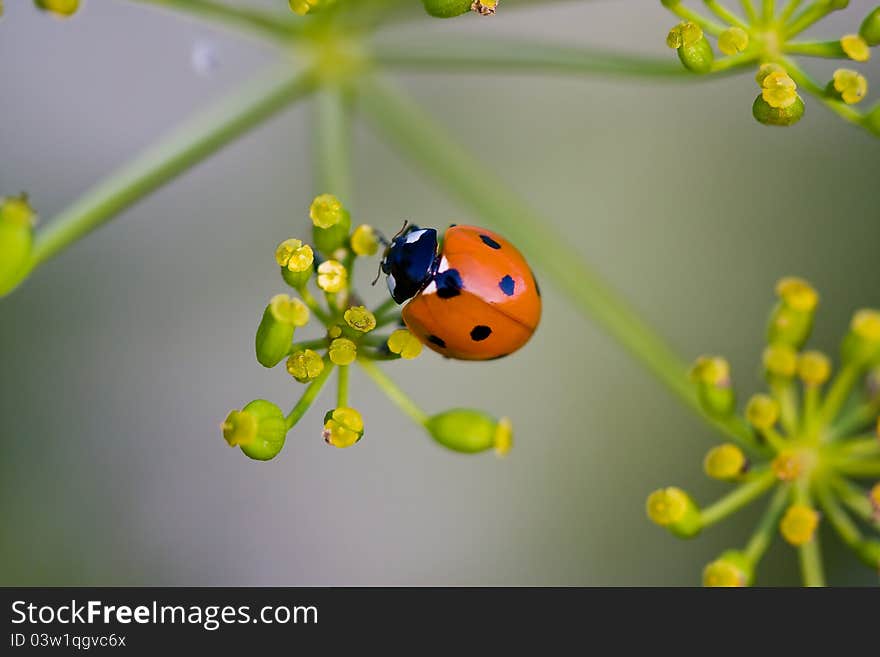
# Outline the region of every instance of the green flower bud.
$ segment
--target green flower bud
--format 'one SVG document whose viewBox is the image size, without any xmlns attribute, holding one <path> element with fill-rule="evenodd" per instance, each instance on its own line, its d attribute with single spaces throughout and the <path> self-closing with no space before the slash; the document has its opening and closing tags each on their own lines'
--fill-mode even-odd
<svg viewBox="0 0 880 657">
<path fill-rule="evenodd" d="M 646 513 L 652 521 L 668 530 L 675 535 L 684 538 L 695 537 L 701 530 L 701 521 L 699 508 L 686 492 L 676 487 L 670 487 L 657 490 L 650 494 L 646 502 Z"/>
<path fill-rule="evenodd" d="M 698 359 L 690 371 L 691 380 L 696 384 L 699 402 L 704 411 L 711 417 L 721 419 L 732 415 L 736 406 L 736 396 L 732 386 L 729 363 L 723 358 L 703 356 Z"/>
<path fill-rule="evenodd" d="M 35 6 L 40 9 L 51 13 L 59 17 L 66 18 L 71 16 L 76 13 L 79 8 L 80 0 L 34 0 Z"/>
<path fill-rule="evenodd" d="M 309 314 L 308 308 L 299 300 L 283 294 L 274 296 L 265 310 L 256 334 L 255 345 L 256 356 L 259 363 L 265 367 L 270 368 L 278 364 L 289 352 L 296 327 L 303 326 L 308 322 Z"/>
<path fill-rule="evenodd" d="M 743 552 L 735 550 L 730 550 L 723 553 L 719 559 L 707 565 L 703 572 L 703 586 L 708 587 L 743 587 L 750 586 L 753 580 L 754 572 L 753 565 Z"/>
<path fill-rule="evenodd" d="M 763 353 L 763 362 L 766 378 L 771 383 L 784 383 L 793 379 L 797 373 L 798 361 L 798 354 L 796 350 L 787 344 L 781 343 L 777 343 L 768 346 Z"/>
<path fill-rule="evenodd" d="M 671 30 L 667 37 L 667 45 L 677 50 L 680 59 L 685 68 L 695 73 L 707 73 L 711 70 L 714 59 L 714 55 L 711 46 L 705 37 L 702 30 L 696 23 L 685 21 Z"/>
<path fill-rule="evenodd" d="M 339 448 L 349 447 L 360 441 L 364 433 L 364 423 L 362 417 L 358 411 L 352 408 L 340 407 L 327 412 L 324 419 L 323 437 L 326 443 Z"/>
<path fill-rule="evenodd" d="M 351 227 L 351 217 L 338 198 L 330 194 L 322 194 L 315 198 L 310 207 L 310 217 L 313 223 L 313 231 L 314 243 L 318 250 L 325 254 L 330 255 L 347 244 Z"/>
<path fill-rule="evenodd" d="M 880 363 L 880 311 L 869 309 L 864 309 L 857 312 L 852 319 L 850 330 L 843 342 L 842 349 L 842 358 L 845 363 L 861 366 L 868 366 Z"/>
<path fill-rule="evenodd" d="M 373 313 L 363 306 L 355 306 L 347 309 L 344 314 L 344 321 L 354 330 L 365 333 L 369 332 L 376 328 L 377 322 Z"/>
<path fill-rule="evenodd" d="M 254 400 L 240 410 L 231 411 L 222 425 L 223 437 L 231 447 L 238 446 L 251 459 L 265 461 L 273 458 L 282 450 L 288 429 L 284 414 L 279 407 L 265 400 Z"/>
<path fill-rule="evenodd" d="M 332 340 L 328 350 L 328 355 L 332 363 L 336 365 L 343 366 L 349 365 L 355 361 L 357 357 L 357 344 L 347 338 L 340 337 Z"/>
<path fill-rule="evenodd" d="M 805 106 L 800 96 L 797 96 L 792 104 L 786 107 L 773 107 L 764 99 L 762 95 L 759 95 L 754 102 L 752 110 L 754 118 L 760 123 L 770 126 L 785 127 L 791 126 L 800 121 L 804 114 L 805 110 Z"/>
<path fill-rule="evenodd" d="M 871 11 L 861 24 L 859 34 L 866 43 L 870 46 L 875 46 L 880 45 L 880 5 Z"/>
<path fill-rule="evenodd" d="M 33 226 L 36 220 L 36 215 L 28 203 L 25 195 L 15 198 L 0 198 L 0 297 L 14 289 L 25 278 L 29 271 L 29 262 L 32 246 Z"/>
<path fill-rule="evenodd" d="M 780 280 L 776 286 L 776 291 L 779 301 L 772 312 L 768 325 L 767 336 L 769 344 L 781 343 L 797 349 L 801 348 L 811 334 L 815 312 L 819 301 L 819 295 L 807 281 L 794 277 L 788 277 Z"/>
<path fill-rule="evenodd" d="M 280 267 L 282 276 L 291 287 L 299 289 L 306 285 L 313 272 L 314 254 L 310 246 L 297 239 L 287 239 L 276 247 L 275 258 L 277 263 Z"/>
<path fill-rule="evenodd" d="M 735 26 L 727 29 L 719 35 L 718 40 L 719 49 L 724 54 L 730 56 L 744 51 L 749 46 L 749 36 L 747 32 L 741 28 Z"/>
<path fill-rule="evenodd" d="M 757 429 L 763 431 L 772 428 L 778 420 L 781 412 L 779 403 L 771 396 L 764 394 L 755 394 L 750 399 L 747 405 L 745 415 L 749 423 Z"/>
<path fill-rule="evenodd" d="M 744 452 L 737 446 L 731 443 L 725 443 L 711 449 L 704 458 L 704 470 L 708 476 L 718 480 L 727 481 L 735 479 L 746 471 L 749 464 Z"/>
<path fill-rule="evenodd" d="M 468 409 L 454 409 L 432 416 L 426 424 L 427 430 L 438 443 L 451 450 L 464 453 L 475 453 L 494 448 L 497 454 L 503 455 L 508 452 L 512 444 L 512 426 L 509 420 L 505 418 L 498 420 L 488 414 L 481 411 Z"/>
</svg>

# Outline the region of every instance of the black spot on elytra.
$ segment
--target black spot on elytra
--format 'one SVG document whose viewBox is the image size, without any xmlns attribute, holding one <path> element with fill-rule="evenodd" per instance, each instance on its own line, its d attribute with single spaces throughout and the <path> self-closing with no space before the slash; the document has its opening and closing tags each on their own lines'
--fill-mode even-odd
<svg viewBox="0 0 880 657">
<path fill-rule="evenodd" d="M 490 327 L 483 325 L 477 325 L 471 330 L 470 335 L 471 339 L 478 342 L 487 339 L 491 335 L 492 331 Z"/>
<path fill-rule="evenodd" d="M 446 348 L 446 344 L 444 340 L 434 335 L 428 335 L 428 341 L 437 346 L 441 348 Z"/>
<path fill-rule="evenodd" d="M 481 234 L 480 238 L 483 242 L 485 244 L 491 248 L 496 250 L 501 248 L 501 245 L 496 241 L 487 235 Z"/>
<path fill-rule="evenodd" d="M 513 296 L 515 289 L 515 282 L 513 278 L 509 275 L 505 275 L 498 284 L 503 293 L 508 296 Z"/>
<path fill-rule="evenodd" d="M 442 299 L 448 299 L 459 295 L 463 286 L 462 280 L 458 271 L 454 269 L 449 269 L 445 271 L 438 273 L 435 278 L 435 282 L 437 289 L 437 296 Z"/>
</svg>

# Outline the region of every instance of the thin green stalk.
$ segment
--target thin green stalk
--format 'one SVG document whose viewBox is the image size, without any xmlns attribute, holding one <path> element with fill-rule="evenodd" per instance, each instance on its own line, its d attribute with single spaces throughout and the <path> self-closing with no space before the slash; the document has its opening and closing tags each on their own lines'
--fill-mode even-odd
<svg viewBox="0 0 880 657">
<path fill-rule="evenodd" d="M 742 20 L 742 19 L 717 0 L 703 0 L 708 9 L 714 13 L 717 17 L 731 25 L 744 29 L 748 29 L 748 24 Z"/>
<path fill-rule="evenodd" d="M 334 364 L 325 357 L 324 364 L 324 368 L 320 375 L 311 382 L 300 399 L 293 408 L 286 418 L 287 426 L 289 430 L 302 418 L 309 409 L 315 400 L 327 381 L 334 368 Z"/>
<path fill-rule="evenodd" d="M 778 522 L 787 505 L 790 494 L 790 485 L 784 484 L 778 487 L 761 518 L 755 531 L 746 546 L 744 553 L 754 567 L 761 559 L 778 531 Z"/>
<path fill-rule="evenodd" d="M 757 13 L 751 0 L 741 0 L 741 4 L 745 15 L 749 23 L 754 24 L 758 22 L 758 18 Z"/>
<path fill-rule="evenodd" d="M 859 438 L 854 438 L 838 444 L 834 447 L 833 455 L 841 457 L 850 457 L 854 456 L 865 457 L 871 457 L 875 456 L 880 457 L 880 441 L 875 434 Z"/>
<path fill-rule="evenodd" d="M 798 431 L 798 411 L 800 404 L 798 393 L 793 381 L 789 381 L 784 383 L 775 383 L 770 385 L 773 395 L 780 404 L 780 421 L 788 436 L 795 436 Z"/>
<path fill-rule="evenodd" d="M 349 391 L 349 380 L 350 366 L 339 366 L 338 375 L 337 407 L 348 407 Z"/>
<path fill-rule="evenodd" d="M 803 410 L 801 433 L 808 437 L 812 436 L 817 427 L 818 415 L 821 391 L 820 386 L 809 385 L 805 387 L 804 395 Z"/>
<path fill-rule="evenodd" d="M 761 430 L 761 434 L 776 453 L 780 453 L 786 450 L 790 445 L 789 441 L 784 437 L 774 428 L 772 427 Z"/>
<path fill-rule="evenodd" d="M 522 245 L 533 262 L 569 296 L 580 310 L 594 319 L 687 405 L 729 436 L 747 445 L 752 445 L 752 436 L 747 426 L 735 419 L 720 421 L 709 419 L 701 410 L 693 386 L 687 376 L 688 368 L 662 339 L 581 258 L 570 242 L 557 234 L 549 221 L 530 208 L 503 181 L 492 174 L 492 169 L 476 161 L 446 134 L 415 104 L 386 83 L 369 76 L 359 78 L 360 104 L 377 129 L 395 146 L 490 224 L 500 229 L 515 242 Z"/>
<path fill-rule="evenodd" d="M 323 349 L 328 347 L 328 339 L 324 337 L 316 339 L 293 343 L 290 349 L 290 354 L 307 349 Z"/>
<path fill-rule="evenodd" d="M 847 57 L 839 41 L 807 42 L 793 42 L 789 41 L 784 44 L 783 49 L 786 53 L 817 57 L 838 59 Z"/>
<path fill-rule="evenodd" d="M 419 406 L 371 360 L 359 359 L 358 362 L 361 367 L 382 391 L 407 415 L 417 424 L 425 426 L 430 418 Z"/>
<path fill-rule="evenodd" d="M 833 527 L 843 542 L 848 546 L 852 548 L 856 548 L 862 543 L 862 534 L 830 492 L 825 484 L 820 483 L 816 487 L 816 493 L 820 506 L 828 517 Z"/>
<path fill-rule="evenodd" d="M 864 521 L 873 526 L 876 530 L 880 531 L 880 517 L 869 499 L 867 491 L 854 484 L 840 476 L 836 475 L 832 477 L 830 482 L 832 487 L 846 506 L 854 513 Z"/>
<path fill-rule="evenodd" d="M 373 60 L 384 67 L 397 70 L 437 71 L 515 73 L 547 73 L 674 78 L 685 80 L 693 78 L 676 59 L 652 57 L 587 49 L 555 44 L 508 40 L 458 39 L 445 36 L 442 40 L 422 39 L 415 41 L 394 42 L 384 39 L 374 44 L 372 50 Z"/>
<path fill-rule="evenodd" d="M 831 2 L 825 0 L 814 3 L 806 8 L 788 24 L 784 31 L 784 38 L 789 39 L 807 29 L 815 23 L 823 18 L 832 11 Z"/>
<path fill-rule="evenodd" d="M 93 188 L 58 215 L 42 230 L 37 233 L 29 267 L 34 269 L 144 197 L 307 94 L 314 88 L 314 79 L 310 74 L 292 73 L 288 61 L 280 69 L 250 84 L 212 109 L 193 118 L 153 147 Z"/>
<path fill-rule="evenodd" d="M 825 581 L 818 530 L 811 540 L 798 547 L 799 559 L 803 585 L 810 587 L 825 587 Z M 811 507 L 813 506 L 807 482 L 799 479 L 795 487 L 795 498 L 797 502 Z"/>
<path fill-rule="evenodd" d="M 880 403 L 875 402 L 864 403 L 857 406 L 840 417 L 833 425 L 827 435 L 827 440 L 831 441 L 845 438 L 853 434 L 861 431 L 867 428 L 876 421 L 880 410 Z"/>
<path fill-rule="evenodd" d="M 733 72 L 737 69 L 744 68 L 753 64 L 760 58 L 760 52 L 754 51 L 747 51 L 738 54 L 717 59 L 713 61 L 712 68 L 712 73 Z"/>
<path fill-rule="evenodd" d="M 376 307 L 372 311 L 377 320 L 390 312 L 397 312 L 398 308 L 398 304 L 393 298 L 389 297 Z"/>
<path fill-rule="evenodd" d="M 770 24 L 773 20 L 775 16 L 775 0 L 763 0 L 763 20 L 765 24 Z"/>
<path fill-rule="evenodd" d="M 316 94 L 315 113 L 315 133 L 316 193 L 331 193 L 338 197 L 344 204 L 350 207 L 352 202 L 352 188 L 350 160 L 350 127 L 351 123 L 346 92 L 338 85 L 331 84 L 322 87 Z"/>
<path fill-rule="evenodd" d="M 672 6 L 668 7 L 670 11 L 679 17 L 697 24 L 706 32 L 716 36 L 720 35 L 727 27 L 718 23 L 687 7 L 683 3 L 679 3 Z"/>
<path fill-rule="evenodd" d="M 700 511 L 701 526 L 708 527 L 720 521 L 749 504 L 767 492 L 777 481 L 774 473 L 768 470 L 759 477 L 740 485 L 735 489 L 720 499 Z"/>
<path fill-rule="evenodd" d="M 867 478 L 880 477 L 880 459 L 875 460 L 845 460 L 835 461 L 835 466 L 838 471 L 844 475 L 859 478 Z"/>
<path fill-rule="evenodd" d="M 783 10 L 779 18 L 779 23 L 783 25 L 787 24 L 789 20 L 794 13 L 800 7 L 802 0 L 788 0 L 787 4 Z"/>
<path fill-rule="evenodd" d="M 324 310 L 305 285 L 304 285 L 297 289 L 303 301 L 312 313 L 325 325 L 331 324 L 331 316 Z"/>
<path fill-rule="evenodd" d="M 210 0 L 131 0 L 138 3 L 175 11 L 216 24 L 251 33 L 259 37 L 268 37 L 277 41 L 287 41 L 301 33 L 303 24 L 288 12 L 284 14 L 243 7 L 237 7 Z"/>
<path fill-rule="evenodd" d="M 848 399 L 859 377 L 859 369 L 851 364 L 843 367 L 839 372 L 831 384 L 820 410 L 820 421 L 823 426 L 827 426 L 836 419 L 842 407 Z"/>
</svg>

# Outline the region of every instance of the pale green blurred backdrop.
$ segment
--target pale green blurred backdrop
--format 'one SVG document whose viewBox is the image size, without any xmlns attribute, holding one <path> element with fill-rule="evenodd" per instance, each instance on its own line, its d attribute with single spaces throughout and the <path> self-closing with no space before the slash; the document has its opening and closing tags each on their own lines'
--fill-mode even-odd
<svg viewBox="0 0 880 657">
<path fill-rule="evenodd" d="M 435 445 L 357 374 L 351 402 L 366 415 L 367 437 L 354 449 L 334 450 L 320 440 L 321 417 L 334 401 L 328 393 L 290 436 L 281 457 L 267 464 L 253 462 L 223 443 L 218 426 L 228 409 L 262 396 L 289 407 L 300 391 L 282 369 L 266 371 L 253 360 L 253 334 L 266 299 L 283 289 L 271 256 L 280 239 L 307 234 L 306 208 L 313 193 L 307 105 L 287 111 L 53 260 L 0 307 L 0 585 L 449 585 L 697 585 L 704 562 L 747 539 L 757 507 L 687 543 L 674 539 L 645 520 L 644 497 L 657 486 L 678 483 L 706 502 L 727 490 L 701 474 L 703 452 L 722 439 L 691 414 L 545 281 L 545 320 L 530 345 L 515 356 L 490 364 L 449 363 L 432 354 L 387 368 L 430 412 L 466 404 L 513 416 L 516 446 L 507 460 L 449 453 Z M 808 100 L 807 117 L 793 130 L 765 129 L 750 118 L 756 88 L 751 76 L 693 84 L 592 78 L 431 74 L 397 78 L 431 113 L 534 205 L 689 359 L 703 352 L 722 352 L 732 360 L 743 397 L 761 386 L 758 364 L 774 280 L 785 274 L 805 275 L 822 291 L 822 304 L 814 344 L 833 351 L 855 307 L 880 304 L 879 142 Z M 40 215 L 48 218 L 193 111 L 228 92 L 274 59 L 271 47 L 125 1 L 91 0 L 77 18 L 65 23 L 37 13 L 29 1 L 12 0 L 0 22 L 0 195 L 28 191 Z M 603 45 L 673 57 L 663 40 L 674 20 L 654 0 L 575 2 L 499 13 L 493 20 L 420 21 L 405 29 L 533 36 L 575 44 Z M 357 130 L 355 219 L 394 232 L 404 218 L 428 225 L 480 221 L 447 198 L 360 125 Z M 877 577 L 826 540 L 831 583 L 871 584 Z M 758 571 L 763 584 L 797 583 L 795 551 L 777 544 Z M 873 2 L 851 2 L 851 9 L 824 24 L 825 37 L 852 31 Z M 217 58 L 212 72 L 193 69 L 194 47 Z M 876 84 L 880 66 L 863 66 Z"/>
</svg>

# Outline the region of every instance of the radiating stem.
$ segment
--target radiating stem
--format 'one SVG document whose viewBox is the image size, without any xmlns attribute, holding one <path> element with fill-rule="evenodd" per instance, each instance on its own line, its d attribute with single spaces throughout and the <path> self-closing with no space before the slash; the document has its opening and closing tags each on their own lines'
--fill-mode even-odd
<svg viewBox="0 0 880 657">
<path fill-rule="evenodd" d="M 316 339 L 293 343 L 290 349 L 290 354 L 307 349 L 324 349 L 328 347 L 328 339 L 324 337 Z"/>
<path fill-rule="evenodd" d="M 784 36 L 786 40 L 791 38 L 807 29 L 815 23 L 823 18 L 832 11 L 832 2 L 826 0 L 815 2 L 806 8 L 788 24 L 784 31 Z"/>
<path fill-rule="evenodd" d="M 790 485 L 784 484 L 778 487 L 760 520 L 756 529 L 745 548 L 744 553 L 754 567 L 760 560 L 772 541 L 778 530 L 778 522 L 787 505 L 790 494 Z"/>
<path fill-rule="evenodd" d="M 873 526 L 876 530 L 880 531 L 880 517 L 870 501 L 866 491 L 842 477 L 834 475 L 831 479 L 831 486 L 840 498 L 849 509 L 867 523 Z"/>
<path fill-rule="evenodd" d="M 757 23 L 758 19 L 757 13 L 751 0 L 741 0 L 741 4 L 743 8 L 744 13 L 749 23 L 753 24 Z"/>
<path fill-rule="evenodd" d="M 718 23 L 685 6 L 682 2 L 667 8 L 681 18 L 695 23 L 701 27 L 704 31 L 716 36 L 722 33 L 726 28 L 726 26 Z"/>
<path fill-rule="evenodd" d="M 374 308 L 372 311 L 377 320 L 381 317 L 390 312 L 396 312 L 398 308 L 398 304 L 390 297 Z"/>
<path fill-rule="evenodd" d="M 744 68 L 753 64 L 760 58 L 760 52 L 743 52 L 738 54 L 717 59 L 713 61 L 712 68 L 712 73 L 732 72 L 740 68 Z"/>
<path fill-rule="evenodd" d="M 344 205 L 350 207 L 353 201 L 350 160 L 350 130 L 351 120 L 349 115 L 347 94 L 339 85 L 331 84 L 322 87 L 316 94 L 315 113 L 315 130 L 316 193 L 332 193 L 342 201 Z"/>
<path fill-rule="evenodd" d="M 806 89 L 830 109 L 846 120 L 862 127 L 866 127 L 864 114 L 843 102 L 827 96 L 823 87 L 809 76 L 798 64 L 789 58 L 781 58 L 780 62 L 798 85 Z"/>
<path fill-rule="evenodd" d="M 349 391 L 349 380 L 350 366 L 340 366 L 337 374 L 338 382 L 337 407 L 348 407 Z"/>
<path fill-rule="evenodd" d="M 840 506 L 830 492 L 825 484 L 818 484 L 816 487 L 816 494 L 820 505 L 843 542 L 848 546 L 852 548 L 857 548 L 862 541 L 862 534 L 846 513 Z"/>
<path fill-rule="evenodd" d="M 36 236 L 30 264 L 31 269 L 40 265 L 142 198 L 214 153 L 314 89 L 314 80 L 310 74 L 291 73 L 291 64 L 287 61 L 281 69 L 250 84 L 212 109 L 193 118 L 167 137 L 96 186 L 58 215 Z"/>
<path fill-rule="evenodd" d="M 571 298 L 580 310 L 592 317 L 687 405 L 704 417 L 693 387 L 687 376 L 688 368 L 670 348 L 603 279 L 584 262 L 568 240 L 557 234 L 549 221 L 530 208 L 500 179 L 492 174 L 492 169 L 476 161 L 430 120 L 420 108 L 387 84 L 364 75 L 359 81 L 360 103 L 368 117 L 383 135 L 404 154 L 413 160 L 489 223 L 501 230 L 515 242 L 520 244 L 537 267 Z M 706 418 L 723 432 L 742 443 L 752 445 L 752 437 L 748 427 L 735 419 L 717 421 Z"/>
<path fill-rule="evenodd" d="M 809 587 L 825 587 L 824 571 L 822 563 L 821 551 L 818 531 L 816 531 L 812 539 L 798 548 L 800 566 L 803 584 Z M 798 503 L 808 506 L 813 506 L 807 482 L 799 479 L 795 486 L 795 498 Z"/>
<path fill-rule="evenodd" d="M 325 325 L 331 324 L 331 316 L 324 310 L 305 285 L 297 288 L 297 290 L 303 301 L 313 314 Z"/>
<path fill-rule="evenodd" d="M 864 430 L 877 420 L 878 413 L 880 413 L 880 403 L 875 401 L 864 403 L 857 406 L 840 417 L 833 425 L 827 435 L 827 439 L 830 441 L 842 439 Z"/>
<path fill-rule="evenodd" d="M 800 403 L 798 397 L 797 389 L 792 381 L 788 381 L 784 383 L 774 383 L 770 385 L 773 395 L 780 404 L 780 421 L 788 436 L 793 436 L 797 434 L 798 430 L 798 411 Z"/>
<path fill-rule="evenodd" d="M 717 0 L 704 0 L 705 5 L 717 16 L 722 20 L 733 26 L 739 27 L 743 29 L 748 29 L 748 25 L 734 13 Z"/>
<path fill-rule="evenodd" d="M 416 423 L 423 426 L 427 424 L 429 417 L 412 399 L 372 361 L 365 359 L 358 359 L 358 364 L 385 394 L 407 415 Z"/>
<path fill-rule="evenodd" d="M 839 41 L 826 41 L 822 42 L 788 42 L 784 44 L 783 51 L 787 53 L 810 56 L 828 58 L 839 59 L 847 57 Z"/>
<path fill-rule="evenodd" d="M 334 364 L 325 357 L 324 364 L 324 368 L 320 375 L 309 384 L 301 398 L 296 404 L 286 418 L 288 429 L 289 430 L 302 418 L 309 409 L 317 397 L 327 381 L 334 368 Z"/>
<path fill-rule="evenodd" d="M 131 0 L 138 3 L 172 10 L 224 26 L 246 31 L 261 37 L 268 37 L 274 40 L 287 41 L 301 33 L 302 21 L 296 20 L 288 11 L 283 14 L 279 12 L 273 13 L 245 7 L 234 7 L 224 3 L 211 0 Z"/>
<path fill-rule="evenodd" d="M 373 60 L 386 68 L 400 70 L 435 71 L 454 71 L 460 73 L 502 72 L 517 73 L 548 73 L 673 78 L 684 80 L 693 78 L 675 58 L 662 58 L 587 49 L 556 44 L 498 39 L 466 39 L 445 36 L 441 41 L 424 38 L 414 41 L 378 41 L 372 48 Z"/>
<path fill-rule="evenodd" d="M 789 0 L 782 12 L 779 18 L 779 23 L 783 25 L 787 24 L 787 23 L 796 10 L 798 9 L 802 2 L 802 0 Z"/>
<path fill-rule="evenodd" d="M 763 0 L 763 20 L 765 24 L 770 24 L 773 20 L 775 16 L 775 0 Z"/>
<path fill-rule="evenodd" d="M 758 477 L 741 485 L 714 503 L 701 510 L 700 515 L 703 527 L 709 527 L 749 504 L 767 492 L 777 481 L 774 473 L 769 470 Z"/>
<path fill-rule="evenodd" d="M 860 373 L 858 368 L 850 364 L 844 366 L 839 372 L 831 384 L 820 410 L 820 422 L 824 427 L 834 421 L 843 406 L 849 397 L 858 379 Z"/>
<path fill-rule="evenodd" d="M 848 476 L 859 478 L 867 478 L 880 477 L 880 459 L 874 460 L 841 460 L 835 462 L 836 469 L 841 473 Z"/>
</svg>

